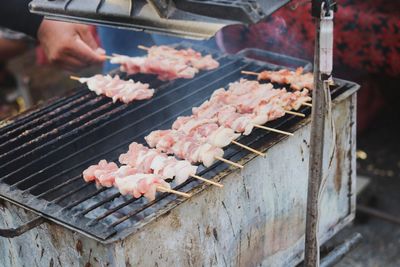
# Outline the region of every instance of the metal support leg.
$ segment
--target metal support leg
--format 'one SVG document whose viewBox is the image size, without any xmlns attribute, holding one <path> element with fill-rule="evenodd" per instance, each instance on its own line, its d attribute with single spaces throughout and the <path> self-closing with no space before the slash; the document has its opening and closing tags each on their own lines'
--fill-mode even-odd
<svg viewBox="0 0 400 267">
<path fill-rule="evenodd" d="M 326 117 L 330 106 L 327 97 L 329 93 L 329 81 L 332 69 L 333 29 L 333 10 L 331 9 L 332 3 L 326 0 L 324 1 L 314 1 L 318 3 L 313 3 L 313 8 L 319 5 L 320 11 L 313 14 L 315 17 L 316 33 L 314 57 L 314 81 L 312 117 L 310 139 L 309 174 L 308 184 L 307 207 L 305 242 L 305 256 L 304 265 L 307 267 L 318 267 L 320 259 L 318 239 L 319 205 L 319 198 L 323 177 L 324 147 L 325 125 Z"/>
<path fill-rule="evenodd" d="M 319 78 L 319 46 L 320 24 L 320 20 L 316 18 L 316 36 L 314 62 L 314 78 L 313 103 L 311 128 L 310 139 L 310 149 L 309 172 L 307 204 L 306 230 L 305 239 L 305 261 L 304 263 L 306 267 L 312 267 L 319 266 L 319 247 L 317 238 L 318 226 L 318 198 L 322 175 L 323 154 L 325 123 L 325 106 L 326 106 L 322 83 Z"/>
</svg>

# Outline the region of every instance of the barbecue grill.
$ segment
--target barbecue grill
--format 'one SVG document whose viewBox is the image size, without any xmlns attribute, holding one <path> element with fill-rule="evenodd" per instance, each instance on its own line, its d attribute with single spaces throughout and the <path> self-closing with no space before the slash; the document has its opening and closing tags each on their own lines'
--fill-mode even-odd
<svg viewBox="0 0 400 267">
<path fill-rule="evenodd" d="M 149 83 L 157 92 L 152 99 L 131 104 L 112 103 L 110 99 L 96 95 L 82 86 L 70 94 L 12 119 L 12 123 L 0 128 L 0 197 L 5 200 L 0 206 L 0 225 L 4 228 L 24 225 L 16 229 L 0 230 L 0 236 L 16 237 L 12 239 L 0 239 L 1 266 L 22 265 L 27 262 L 38 265 L 73 265 L 77 263 L 87 266 L 198 266 L 202 265 L 217 266 L 292 266 L 302 261 L 304 249 L 304 229 L 307 205 L 308 157 L 310 149 L 310 107 L 304 107 L 299 111 L 307 115 L 305 119 L 288 115 L 267 125 L 295 133 L 291 138 L 259 129 L 237 141 L 267 153 L 267 158 L 262 158 L 237 147 L 227 146 L 224 158 L 246 165 L 241 171 L 220 162 L 208 168 L 200 168 L 199 176 L 224 182 L 222 190 L 192 179 L 173 189 L 191 193 L 192 197 L 186 200 L 163 192 L 153 202 L 122 196 L 114 188 L 99 188 L 83 181 L 81 174 L 86 167 L 102 159 L 115 160 L 133 141 L 144 143 L 143 137 L 154 129 L 168 129 L 177 116 L 190 114 L 192 106 L 197 106 L 210 97 L 213 91 L 243 77 L 242 70 L 255 71 L 302 67 L 307 71 L 311 70 L 311 63 L 284 55 L 249 48 L 236 55 L 227 55 L 201 47 L 193 47 L 204 54 L 211 54 L 221 63 L 219 68 L 209 72 L 201 72 L 193 79 L 162 82 L 149 75 L 135 75 L 128 78 Z M 333 100 L 332 117 L 335 125 L 334 132 L 324 132 L 327 148 L 323 156 L 330 159 L 329 166 L 325 166 L 327 181 L 321 200 L 322 212 L 319 228 L 319 240 L 324 243 L 354 218 L 355 206 L 355 110 L 357 84 L 335 78 L 335 85 L 329 90 Z M 103 23 L 121 26 L 121 22 L 137 27 L 136 5 L 141 1 L 96 1 L 94 11 L 78 1 L 50 1 L 34 0 L 30 9 L 58 19 Z M 268 14 L 286 1 L 277 1 L 255 16 L 252 9 L 257 3 L 274 3 L 273 1 L 233 1 L 232 6 L 226 1 L 150 1 L 144 6 L 155 9 L 160 18 L 169 18 L 170 12 L 189 12 L 204 5 L 227 5 L 246 12 L 246 16 L 238 17 L 242 21 L 256 20 Z M 161 30 L 179 34 L 179 27 L 167 23 Z M 127 3 L 131 4 L 128 18 L 122 19 L 121 14 Z M 100 13 L 109 8 L 115 12 L 108 15 Z M 242 8 L 244 2 L 252 3 L 250 9 Z M 191 44 L 181 43 L 177 47 L 189 47 Z M 152 29 L 147 22 L 142 28 Z M 221 19 L 205 18 L 207 22 Z M 188 17 L 182 17 L 183 24 Z M 115 72 L 125 78 L 124 74 Z"/>
</svg>

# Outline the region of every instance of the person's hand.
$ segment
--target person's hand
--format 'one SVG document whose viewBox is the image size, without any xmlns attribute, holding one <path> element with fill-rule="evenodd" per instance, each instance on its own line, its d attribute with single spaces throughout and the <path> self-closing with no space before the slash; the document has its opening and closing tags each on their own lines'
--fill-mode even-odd
<svg viewBox="0 0 400 267">
<path fill-rule="evenodd" d="M 37 37 L 44 49 L 46 55 L 50 62 L 63 68 L 69 70 L 76 70 L 90 65 L 99 63 L 105 61 L 104 50 L 99 48 L 95 39 L 90 30 L 89 26 L 78 24 L 62 22 L 47 20 L 43 20 L 38 30 Z"/>
</svg>

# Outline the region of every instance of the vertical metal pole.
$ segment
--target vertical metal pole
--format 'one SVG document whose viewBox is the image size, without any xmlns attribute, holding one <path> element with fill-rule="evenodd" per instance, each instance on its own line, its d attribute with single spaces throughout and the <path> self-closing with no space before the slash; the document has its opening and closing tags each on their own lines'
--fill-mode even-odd
<svg viewBox="0 0 400 267">
<path fill-rule="evenodd" d="M 319 217 L 318 210 L 318 198 L 323 172 L 323 160 L 324 138 L 325 126 L 326 104 L 326 100 L 323 92 L 324 88 L 320 75 L 320 23 L 321 19 L 315 18 L 316 32 L 314 59 L 314 88 L 312 97 L 313 101 L 312 117 L 310 139 L 309 175 L 308 184 L 307 207 L 305 245 L 305 256 L 304 265 L 307 267 L 314 267 L 319 266 L 319 261 L 318 228 L 318 221 Z"/>
</svg>

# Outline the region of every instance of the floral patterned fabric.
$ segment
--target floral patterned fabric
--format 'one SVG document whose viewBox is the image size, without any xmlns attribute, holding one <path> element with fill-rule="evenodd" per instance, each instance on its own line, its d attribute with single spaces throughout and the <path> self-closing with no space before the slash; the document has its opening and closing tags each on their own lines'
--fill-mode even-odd
<svg viewBox="0 0 400 267">
<path fill-rule="evenodd" d="M 338 0 L 339 9 L 335 16 L 334 54 L 335 65 L 343 65 L 363 72 L 374 73 L 385 73 L 391 76 L 400 75 L 400 2 L 380 0 L 374 1 L 350 0 Z M 224 49 L 228 52 L 233 53 L 246 47 L 256 47 L 307 59 L 313 59 L 313 48 L 315 32 L 315 26 L 310 14 L 311 4 L 301 1 L 293 1 L 262 22 L 248 27 L 242 26 L 230 26 L 223 30 L 222 35 Z M 298 5 L 296 9 L 291 8 Z"/>
<path fill-rule="evenodd" d="M 334 76 L 352 80 L 361 84 L 362 88 L 358 95 L 358 131 L 361 132 L 368 127 L 385 104 L 392 104 L 391 99 L 398 99 L 399 95 L 398 90 L 394 90 L 392 84 L 398 84 L 400 73 L 400 1 L 377 0 L 373 1 L 351 0 L 338 0 L 339 11 L 335 14 L 334 51 Z M 296 0 L 276 12 L 264 21 L 250 27 L 240 26 L 231 26 L 224 29 L 219 37 L 219 43 L 228 53 L 234 53 L 246 47 L 254 47 L 282 53 L 306 59 L 312 62 L 314 49 L 315 26 L 310 14 L 311 5 L 308 1 Z M 291 7 L 298 6 L 295 10 Z"/>
</svg>

